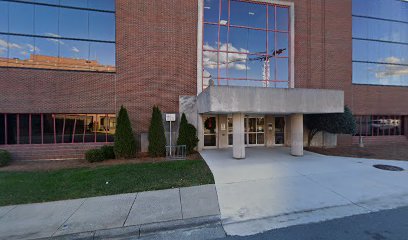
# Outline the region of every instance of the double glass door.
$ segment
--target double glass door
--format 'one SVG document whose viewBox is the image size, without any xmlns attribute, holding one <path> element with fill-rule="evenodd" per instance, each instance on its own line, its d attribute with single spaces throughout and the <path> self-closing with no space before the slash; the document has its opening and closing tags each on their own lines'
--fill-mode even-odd
<svg viewBox="0 0 408 240">
<path fill-rule="evenodd" d="M 265 143 L 265 121 L 264 117 L 246 117 L 244 121 L 245 127 L 245 144 L 250 146 L 259 145 L 264 145 Z"/>
<path fill-rule="evenodd" d="M 265 143 L 265 118 L 263 117 L 245 117 L 244 121 L 245 131 L 245 135 L 244 140 L 246 145 L 249 146 L 264 145 Z M 228 143 L 231 147 L 233 144 L 233 127 L 232 118 L 228 117 Z"/>
</svg>

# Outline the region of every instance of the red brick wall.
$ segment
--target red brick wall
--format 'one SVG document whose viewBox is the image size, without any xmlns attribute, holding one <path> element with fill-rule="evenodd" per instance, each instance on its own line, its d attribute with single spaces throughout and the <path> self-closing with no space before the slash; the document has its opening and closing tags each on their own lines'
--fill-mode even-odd
<svg viewBox="0 0 408 240">
<path fill-rule="evenodd" d="M 152 0 L 146 1 L 124 0 L 117 0 L 117 49 L 118 53 L 117 68 L 117 95 L 118 105 L 122 104 L 126 106 L 130 114 L 133 127 L 136 132 L 147 132 L 153 105 L 158 105 L 163 112 L 177 112 L 179 108 L 179 95 L 196 95 L 197 81 L 197 35 L 198 5 L 197 0 Z"/>
<path fill-rule="evenodd" d="M 408 115 L 408 87 L 396 87 L 380 86 L 358 85 L 353 85 L 352 105 L 354 113 L 358 115 Z"/>
<path fill-rule="evenodd" d="M 1 85 L 0 104 L 0 113 L 111 113 L 115 112 L 114 92 L 115 80 L 114 74 L 106 73 L 98 73 L 67 71 L 60 71 L 29 69 L 5 68 L 0 68 L 0 81 Z"/>
<path fill-rule="evenodd" d="M 332 0 L 295 0 L 295 83 L 295 87 L 302 88 L 310 88 L 337 89 L 345 91 L 345 104 L 351 105 L 352 73 L 352 35 L 351 0 L 344 0 L 340 1 Z"/>
</svg>

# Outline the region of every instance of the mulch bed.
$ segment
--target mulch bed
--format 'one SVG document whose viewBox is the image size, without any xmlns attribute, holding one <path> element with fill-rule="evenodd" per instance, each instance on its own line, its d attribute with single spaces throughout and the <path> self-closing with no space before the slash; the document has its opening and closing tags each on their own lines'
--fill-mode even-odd
<svg viewBox="0 0 408 240">
<path fill-rule="evenodd" d="M 29 161 L 12 161 L 10 165 L 2 168 L 0 168 L 0 172 L 21 171 L 47 171 L 64 169 L 81 168 L 87 167 L 88 168 L 92 168 L 102 166 L 108 166 L 124 164 L 150 163 L 169 161 L 164 158 L 152 158 L 145 154 L 140 154 L 134 159 L 118 159 L 108 160 L 101 162 L 94 163 L 90 163 L 83 159 L 81 160 L 57 160 L 53 161 L 51 160 Z M 202 160 L 200 153 L 195 153 L 187 156 L 187 160 Z"/>
<path fill-rule="evenodd" d="M 332 148 L 319 148 L 313 147 L 305 148 L 305 150 L 325 155 L 340 156 L 348 157 L 365 158 L 376 159 L 393 160 L 397 160 L 408 161 L 408 143 L 396 143 L 394 144 L 374 145 L 361 148 L 358 146 L 343 146 Z"/>
</svg>

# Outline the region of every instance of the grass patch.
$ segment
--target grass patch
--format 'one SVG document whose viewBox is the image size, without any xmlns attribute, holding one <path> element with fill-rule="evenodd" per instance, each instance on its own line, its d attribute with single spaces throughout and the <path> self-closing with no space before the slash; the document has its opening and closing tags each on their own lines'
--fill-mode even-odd
<svg viewBox="0 0 408 240">
<path fill-rule="evenodd" d="M 84 168 L 70 169 L 42 172 L 0 172 L 0 206 L 17 204 L 41 202 L 70 199 L 145 191 L 184 187 L 215 183 L 211 172 L 206 164 L 203 160 L 188 160 L 186 161 L 177 161 L 153 163 L 129 164 L 91 168 Z"/>
</svg>

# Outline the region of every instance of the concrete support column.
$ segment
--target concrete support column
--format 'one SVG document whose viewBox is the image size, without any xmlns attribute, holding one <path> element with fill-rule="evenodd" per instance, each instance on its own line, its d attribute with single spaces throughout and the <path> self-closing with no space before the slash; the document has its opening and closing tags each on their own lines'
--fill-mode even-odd
<svg viewBox="0 0 408 240">
<path fill-rule="evenodd" d="M 303 156 L 303 114 L 293 114 L 290 119 L 291 131 L 291 154 L 294 156 Z"/>
<path fill-rule="evenodd" d="M 197 147 L 197 151 L 201 152 L 203 150 L 204 144 L 204 133 L 203 118 L 201 114 L 197 114 L 197 133 L 199 140 Z"/>
<path fill-rule="evenodd" d="M 244 121 L 245 115 L 241 113 L 234 113 L 233 116 L 233 157 L 237 159 L 244 159 L 245 157 L 245 145 L 244 138 L 245 134 Z"/>
</svg>

